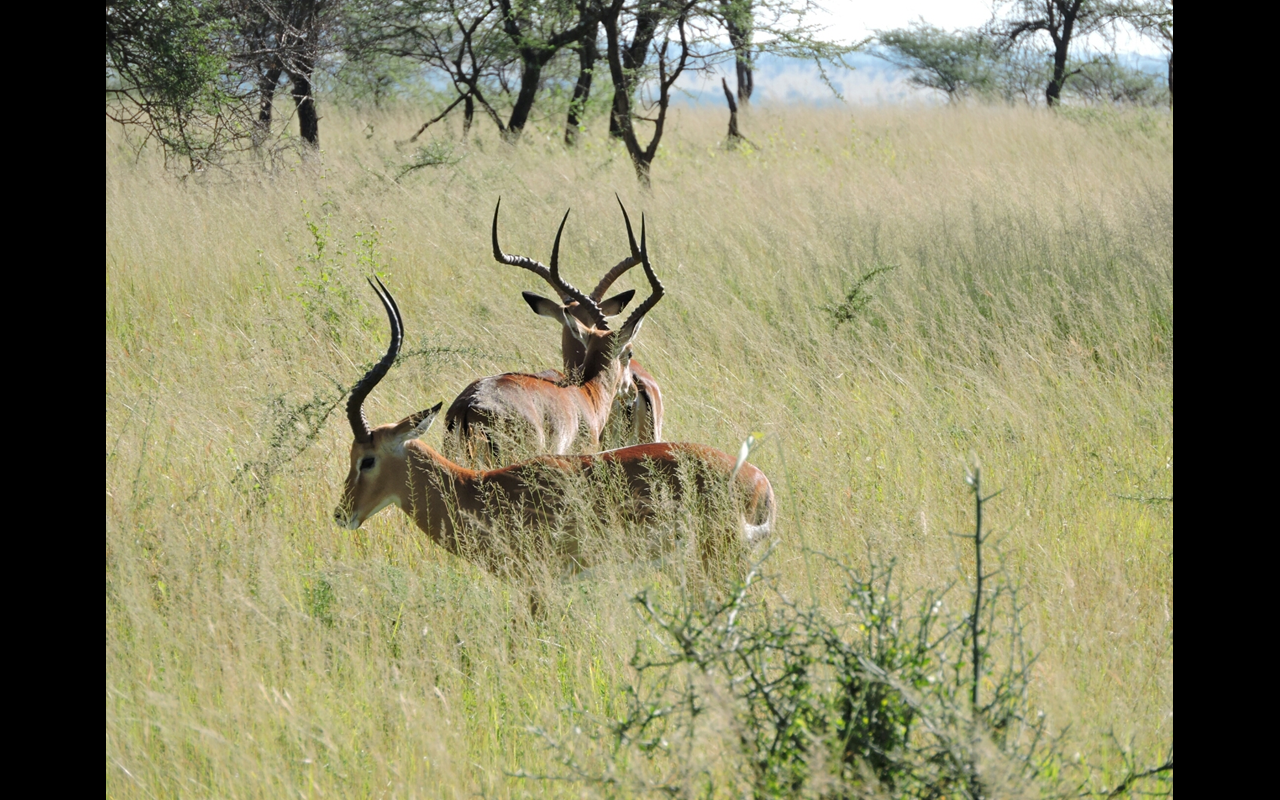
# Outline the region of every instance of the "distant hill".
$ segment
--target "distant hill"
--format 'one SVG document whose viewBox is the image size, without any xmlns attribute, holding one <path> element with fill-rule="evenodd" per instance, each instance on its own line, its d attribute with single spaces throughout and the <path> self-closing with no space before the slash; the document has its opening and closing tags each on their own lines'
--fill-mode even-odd
<svg viewBox="0 0 1280 800">
<path fill-rule="evenodd" d="M 875 105 L 908 102 L 931 104 L 945 101 L 940 93 L 914 88 L 907 83 L 907 71 L 869 54 L 859 53 L 846 58 L 854 69 L 827 69 L 831 85 L 846 103 Z M 811 61 L 764 54 L 757 61 L 753 101 L 763 103 L 802 103 L 823 106 L 842 102 L 822 80 L 818 66 Z M 692 105 L 725 103 L 720 78 L 728 76 L 731 89 L 735 86 L 731 65 L 722 65 L 721 71 L 711 75 L 697 74 L 677 82 L 681 93 L 673 102 Z M 1137 54 L 1121 54 L 1118 59 L 1125 65 L 1163 76 L 1167 67 L 1163 58 Z"/>
<path fill-rule="evenodd" d="M 909 95 L 918 94 L 921 101 L 928 102 L 926 93 L 916 92 L 906 82 L 906 72 L 884 61 L 866 54 L 854 54 L 846 59 L 855 69 L 826 69 L 832 87 L 823 84 L 819 67 L 812 61 L 768 55 L 757 58 L 753 100 L 762 103 L 799 103 L 826 105 L 840 102 L 832 88 L 848 103 L 897 103 L 908 99 Z M 720 85 L 720 77 L 728 77 L 731 88 L 735 85 L 730 63 L 728 71 L 710 75 L 698 74 L 677 83 L 681 91 L 680 102 L 689 104 L 724 103 L 723 91 Z"/>
</svg>

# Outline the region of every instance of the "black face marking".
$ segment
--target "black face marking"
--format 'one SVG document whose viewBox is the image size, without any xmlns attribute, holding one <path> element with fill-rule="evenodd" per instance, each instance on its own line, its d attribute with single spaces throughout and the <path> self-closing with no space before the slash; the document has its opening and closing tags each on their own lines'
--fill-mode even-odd
<svg viewBox="0 0 1280 800">
<path fill-rule="evenodd" d="M 375 462 L 375 457 L 369 456 L 363 458 L 360 463 L 359 468 L 361 470 L 366 470 L 372 468 Z"/>
</svg>

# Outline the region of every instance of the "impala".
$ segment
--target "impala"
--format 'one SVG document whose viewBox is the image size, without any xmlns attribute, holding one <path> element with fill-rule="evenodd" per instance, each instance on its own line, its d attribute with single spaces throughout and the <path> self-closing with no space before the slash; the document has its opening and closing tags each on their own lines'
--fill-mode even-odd
<svg viewBox="0 0 1280 800">
<path fill-rule="evenodd" d="M 661 441 L 663 414 L 662 392 L 655 379 L 635 359 L 631 359 L 615 397 L 606 429 L 602 434 L 602 443 L 608 447 Z M 641 255 L 636 243 L 625 206 L 617 198 L 624 217 L 631 253 L 607 272 L 589 295 L 607 316 L 614 316 L 623 310 L 634 294 L 633 289 L 603 300 L 604 294 L 621 275 L 641 262 Z M 589 324 L 589 320 L 577 301 L 561 291 L 551 277 L 547 268 L 532 259 L 505 254 L 499 244 L 497 228 L 500 200 L 493 219 L 492 236 L 494 259 L 500 263 L 527 269 L 547 281 L 560 296 L 562 310 Z M 587 356 L 585 348 L 567 325 L 562 325 L 561 334 L 563 373 L 549 369 L 536 375 L 562 384 L 580 382 Z M 536 313 L 550 301 L 530 292 L 523 292 L 524 299 Z"/>
<path fill-rule="evenodd" d="M 525 299 L 536 313 L 557 320 L 583 349 L 582 366 L 574 381 L 558 381 L 549 374 L 508 373 L 482 378 L 467 386 L 451 404 L 446 414 L 446 454 L 476 466 L 502 462 L 505 450 L 558 454 L 596 451 L 620 388 L 634 384 L 629 368 L 632 342 L 648 312 L 660 301 L 665 292 L 649 261 L 643 216 L 640 246 L 636 247 L 628 225 L 634 258 L 642 265 L 651 288 L 651 295 L 635 309 L 617 331 L 610 329 L 602 306 L 564 280 L 559 272 L 558 253 L 568 211 L 556 234 L 549 267 L 523 256 L 505 256 L 496 243 L 497 213 L 495 209 L 494 233 L 495 249 L 505 263 L 521 266 L 543 276 L 560 294 L 574 302 L 571 307 L 525 292 Z"/>
<path fill-rule="evenodd" d="M 540 457 L 491 472 L 460 467 L 420 441 L 439 411 L 440 404 L 394 423 L 371 428 L 362 410 L 365 399 L 393 365 L 403 339 L 403 326 L 397 305 L 383 284 L 370 282 L 387 312 L 392 336 L 385 356 L 367 372 L 353 390 L 346 409 L 354 437 L 350 452 L 350 469 L 334 519 L 351 530 L 388 505 L 398 505 L 437 545 L 501 576 L 526 575 L 531 561 L 556 561 L 572 570 L 590 566 L 592 554 L 583 547 L 583 528 L 615 513 L 628 523 L 652 522 L 665 503 L 677 504 L 718 495 L 728 500 L 732 514 L 729 543 L 749 546 L 768 536 L 773 523 L 776 503 L 768 478 L 753 465 L 744 462 L 735 470 L 735 460 L 723 452 L 697 444 L 652 443 L 589 455 Z"/>
</svg>

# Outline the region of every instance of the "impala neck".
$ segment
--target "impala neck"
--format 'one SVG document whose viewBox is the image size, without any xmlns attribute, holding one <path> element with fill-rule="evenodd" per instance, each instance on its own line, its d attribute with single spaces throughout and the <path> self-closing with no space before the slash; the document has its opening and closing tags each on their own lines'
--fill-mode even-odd
<svg viewBox="0 0 1280 800">
<path fill-rule="evenodd" d="M 418 440 L 412 440 L 405 443 L 404 474 L 400 483 L 402 490 L 400 508 L 437 544 L 456 555 L 462 555 L 459 551 L 459 522 L 465 524 L 465 516 L 475 499 L 475 486 L 481 473 L 459 466 Z"/>
<path fill-rule="evenodd" d="M 598 435 L 605 422 L 605 417 L 620 389 L 622 375 L 620 366 L 610 358 L 608 365 L 590 372 L 584 372 L 585 378 L 579 388 L 587 399 L 597 419 L 593 424 Z"/>
<path fill-rule="evenodd" d="M 565 376 L 572 376 L 583 371 L 586 358 L 586 349 L 568 330 L 562 328 L 562 355 Z"/>
<path fill-rule="evenodd" d="M 583 388 L 607 397 L 610 403 L 621 379 L 621 365 L 613 355 L 612 336 L 592 341 L 583 351 L 579 365 L 566 373 L 572 377 L 576 374 Z"/>
</svg>

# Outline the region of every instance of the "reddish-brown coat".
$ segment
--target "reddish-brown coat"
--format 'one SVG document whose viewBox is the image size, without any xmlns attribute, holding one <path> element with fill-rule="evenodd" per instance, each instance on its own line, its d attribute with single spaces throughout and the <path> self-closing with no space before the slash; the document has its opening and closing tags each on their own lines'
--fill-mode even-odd
<svg viewBox="0 0 1280 800">
<path fill-rule="evenodd" d="M 437 544 L 500 575 L 526 571 L 531 560 L 567 561 L 575 568 L 590 566 L 591 554 L 582 551 L 575 535 L 551 536 L 552 531 L 572 532 L 581 527 L 580 513 L 603 514 L 613 510 L 632 523 L 644 525 L 656 511 L 652 501 L 655 483 L 661 481 L 673 501 L 680 502 L 686 492 L 708 493 L 707 481 L 728 481 L 735 463 L 731 456 L 714 448 L 692 443 L 652 443 L 587 455 L 539 457 L 500 469 L 481 471 L 458 466 L 415 438 L 407 438 L 415 431 L 411 418 L 394 425 L 379 426 L 368 443 L 354 442 L 351 452 L 351 469 L 336 517 L 356 528 L 370 515 L 393 501 Z M 744 463 L 734 478 L 731 499 L 738 519 L 733 521 L 743 544 L 753 545 L 771 533 L 776 503 L 768 478 L 756 466 Z M 564 480 L 579 476 L 592 491 L 607 483 L 593 475 L 601 465 L 622 469 L 627 487 L 624 507 L 599 504 L 616 502 L 617 498 L 579 497 L 565 490 Z M 681 462 L 693 467 L 694 484 L 687 486 L 677 473 Z M 375 467 L 361 471 L 361 461 L 373 456 Z M 513 539 L 511 531 L 524 531 L 528 535 Z"/>
</svg>

